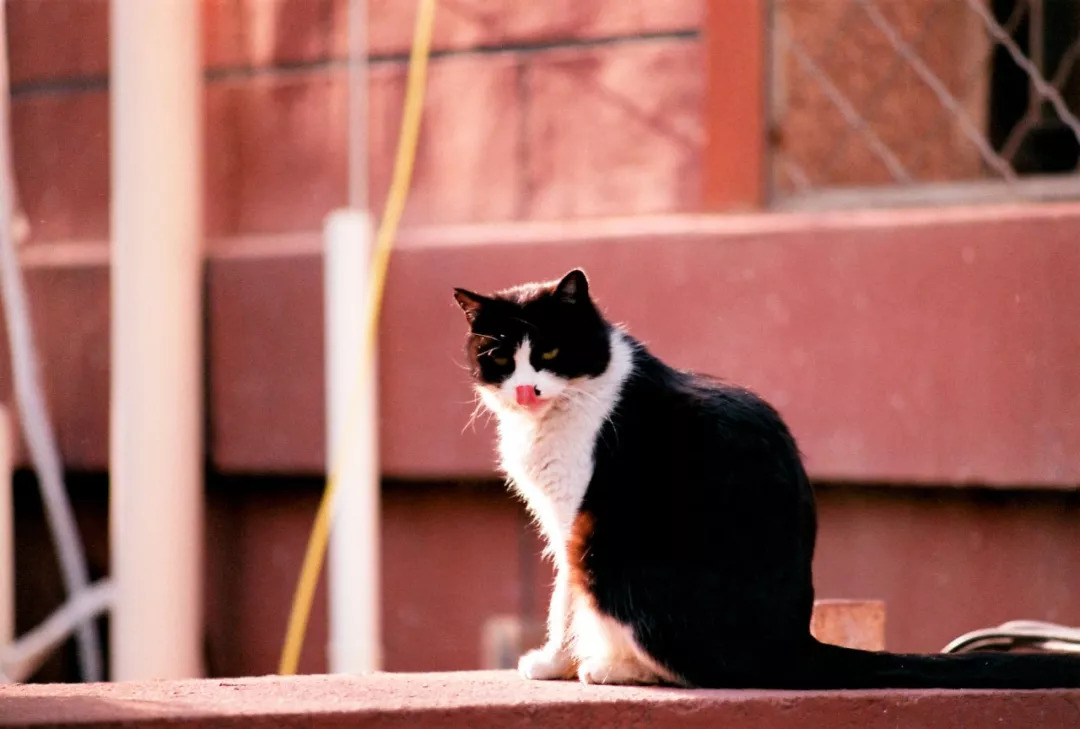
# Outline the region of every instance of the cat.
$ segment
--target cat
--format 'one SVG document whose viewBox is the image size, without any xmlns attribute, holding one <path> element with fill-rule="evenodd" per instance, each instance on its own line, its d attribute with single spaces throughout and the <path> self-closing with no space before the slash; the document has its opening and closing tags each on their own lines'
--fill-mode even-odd
<svg viewBox="0 0 1080 729">
<path fill-rule="evenodd" d="M 855 650 L 818 642 L 808 630 L 814 601 L 811 567 L 816 532 L 815 497 L 794 439 L 777 411 L 751 391 L 665 365 L 622 328 L 608 323 L 592 299 L 586 274 L 577 268 L 556 281 L 520 285 L 487 296 L 458 288 L 453 293 L 467 320 L 466 354 L 479 399 L 497 418 L 500 465 L 537 522 L 555 569 L 545 645 L 520 657 L 519 672 L 529 679 L 577 679 L 592 684 L 654 684 L 722 688 L 1039 688 L 1080 686 L 1080 659 L 1062 655 L 975 654 L 907 655 Z"/>
</svg>

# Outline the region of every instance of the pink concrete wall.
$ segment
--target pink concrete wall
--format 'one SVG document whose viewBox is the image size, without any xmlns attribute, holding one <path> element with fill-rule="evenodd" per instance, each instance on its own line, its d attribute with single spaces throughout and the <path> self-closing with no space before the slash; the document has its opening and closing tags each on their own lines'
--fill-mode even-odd
<svg viewBox="0 0 1080 729">
<path fill-rule="evenodd" d="M 466 429 L 473 394 L 456 358 L 462 347 L 463 319 L 446 292 L 461 285 L 484 289 L 561 273 L 578 264 L 592 272 L 596 293 L 607 310 L 674 364 L 719 375 L 754 388 L 779 407 L 799 439 L 814 478 L 853 482 L 958 483 L 1076 488 L 1080 473 L 1080 382 L 1075 365 L 1080 353 L 1080 291 L 1073 285 L 1080 206 L 1058 205 L 808 215 L 693 218 L 678 217 L 415 230 L 404 235 L 390 271 L 381 345 L 383 467 L 394 478 L 491 477 L 491 431 Z M 208 454 L 215 468 L 232 472 L 318 473 L 324 466 L 321 266 L 316 235 L 282 240 L 220 241 L 235 253 L 215 252 L 208 266 L 207 308 Z M 88 263 L 34 266 L 29 276 L 47 385 L 68 464 L 83 469 L 103 469 L 107 458 L 108 280 L 102 257 Z M 0 389 L 7 383 L 4 358 L 0 357 Z"/>
</svg>

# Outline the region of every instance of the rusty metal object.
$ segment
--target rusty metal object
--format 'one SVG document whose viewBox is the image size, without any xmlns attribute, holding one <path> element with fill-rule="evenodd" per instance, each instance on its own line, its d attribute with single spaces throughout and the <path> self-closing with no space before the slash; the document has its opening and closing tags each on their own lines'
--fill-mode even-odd
<svg viewBox="0 0 1080 729">
<path fill-rule="evenodd" d="M 811 621 L 811 633 L 820 641 L 841 646 L 866 650 L 885 650 L 885 605 L 883 601 L 875 600 L 833 600 L 816 600 Z"/>
</svg>

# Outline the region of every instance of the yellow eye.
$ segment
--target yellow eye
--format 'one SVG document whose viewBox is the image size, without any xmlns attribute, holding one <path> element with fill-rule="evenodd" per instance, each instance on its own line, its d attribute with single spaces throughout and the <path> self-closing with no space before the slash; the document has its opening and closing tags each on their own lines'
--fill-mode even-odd
<svg viewBox="0 0 1080 729">
<path fill-rule="evenodd" d="M 553 360 L 557 356 L 559 352 L 558 348 L 553 348 L 552 350 L 546 351 L 541 354 L 542 359 L 548 361 Z"/>
<path fill-rule="evenodd" d="M 505 366 L 509 364 L 509 358 L 501 356 L 493 356 L 492 359 L 495 364 L 499 366 Z"/>
</svg>

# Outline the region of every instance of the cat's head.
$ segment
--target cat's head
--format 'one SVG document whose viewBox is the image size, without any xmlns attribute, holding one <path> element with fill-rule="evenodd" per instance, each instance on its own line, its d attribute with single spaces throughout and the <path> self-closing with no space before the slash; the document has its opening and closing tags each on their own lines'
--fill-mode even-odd
<svg viewBox="0 0 1080 729">
<path fill-rule="evenodd" d="M 469 324 L 465 350 L 472 376 L 486 404 L 492 408 L 517 410 L 540 416 L 556 403 L 573 398 L 576 384 L 604 373 L 610 361 L 610 327 L 602 317 L 590 296 L 588 281 L 583 271 L 575 269 L 558 281 L 525 284 L 484 296 L 462 289 L 455 289 L 454 295 Z"/>
</svg>

